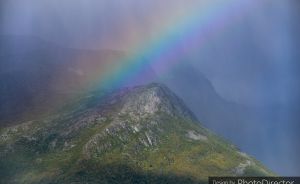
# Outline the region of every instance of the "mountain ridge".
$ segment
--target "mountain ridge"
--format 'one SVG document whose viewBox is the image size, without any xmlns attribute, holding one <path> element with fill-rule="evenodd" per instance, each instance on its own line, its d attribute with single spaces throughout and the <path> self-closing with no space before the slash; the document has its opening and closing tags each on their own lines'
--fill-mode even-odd
<svg viewBox="0 0 300 184">
<path fill-rule="evenodd" d="M 92 104 L 84 106 L 78 110 L 62 113 L 41 121 L 29 122 L 8 128 L 0 129 L 0 164 L 1 182 L 10 183 L 100 183 L 162 183 L 207 183 L 207 176 L 218 176 L 231 175 L 235 176 L 262 175 L 274 175 L 257 161 L 246 154 L 239 151 L 236 147 L 201 126 L 193 114 L 175 94 L 162 84 L 152 83 L 152 84 L 118 90 L 100 99 L 91 97 Z"/>
</svg>

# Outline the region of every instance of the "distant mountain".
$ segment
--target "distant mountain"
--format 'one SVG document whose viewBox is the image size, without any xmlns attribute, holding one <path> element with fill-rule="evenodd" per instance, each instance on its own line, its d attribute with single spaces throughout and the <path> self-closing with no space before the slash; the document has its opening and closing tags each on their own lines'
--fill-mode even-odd
<svg viewBox="0 0 300 184">
<path fill-rule="evenodd" d="M 223 176 L 274 175 L 257 161 L 203 127 L 194 115 L 186 106 L 183 101 L 164 85 L 153 83 L 148 85 L 126 88 L 107 94 L 95 93 L 72 107 L 63 111 L 56 115 L 45 118 L 41 121 L 31 121 L 7 128 L 0 129 L 0 183 L 92 183 L 178 183 L 207 183 L 208 176 Z"/>
<path fill-rule="evenodd" d="M 64 105 L 93 88 L 96 84 L 101 82 L 101 78 L 111 67 L 118 66 L 122 66 L 122 61 L 127 55 L 125 52 L 112 50 L 103 50 L 97 51 L 74 49 L 63 48 L 57 45 L 39 39 L 34 37 L 16 36 L 0 36 L 0 127 L 6 125 L 14 123 L 15 124 L 25 120 L 35 119 L 45 114 L 49 114 L 57 110 Z M 137 85 L 149 82 L 154 78 L 155 74 L 151 69 L 144 70 L 144 77 L 123 83 L 125 85 Z"/>
<path fill-rule="evenodd" d="M 201 72 L 195 69 L 187 63 L 178 64 L 178 66 L 173 68 L 173 69 L 158 80 L 164 83 L 173 91 L 179 96 L 186 102 L 190 108 L 205 125 L 217 131 L 220 130 L 228 138 L 233 138 L 232 136 L 239 134 L 243 134 L 243 130 L 250 131 L 249 127 L 257 120 L 253 119 L 259 115 L 256 110 L 247 106 L 228 101 L 223 98 L 217 93 L 212 84 Z M 224 127 L 225 128 L 229 129 L 225 132 L 223 131 Z M 238 133 L 236 127 L 239 127 L 239 131 Z"/>
<path fill-rule="evenodd" d="M 174 92 L 185 101 L 188 106 L 195 114 L 200 121 L 208 128 L 239 146 L 242 150 L 254 156 L 269 167 L 276 170 L 277 173 L 297 173 L 297 165 L 292 162 L 293 159 L 284 155 L 289 154 L 293 158 L 298 159 L 295 152 L 282 151 L 288 149 L 282 149 L 288 145 L 298 151 L 300 147 L 295 141 L 298 134 L 296 130 L 299 130 L 299 107 L 298 88 L 298 84 L 291 84 L 295 87 L 288 93 L 292 100 L 288 106 L 283 106 L 279 104 L 263 105 L 256 106 L 232 102 L 223 98 L 215 89 L 212 83 L 199 69 L 195 69 L 189 60 L 187 60 L 177 64 L 177 66 L 171 69 L 169 73 L 166 73 L 158 80 L 164 83 Z M 296 75 L 300 67 L 295 62 L 293 69 Z M 240 89 L 231 89 L 241 93 Z M 276 143 L 277 147 L 272 143 Z M 277 166 L 280 162 L 280 167 Z M 198 62 L 202 62 L 200 59 Z"/>
</svg>

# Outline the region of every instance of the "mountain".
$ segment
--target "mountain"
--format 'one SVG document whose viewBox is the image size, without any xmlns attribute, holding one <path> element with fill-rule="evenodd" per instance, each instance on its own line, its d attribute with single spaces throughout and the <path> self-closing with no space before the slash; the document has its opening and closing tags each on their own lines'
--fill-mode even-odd
<svg viewBox="0 0 300 184">
<path fill-rule="evenodd" d="M 72 101 L 79 96 L 85 93 L 97 83 L 101 82 L 102 75 L 114 67 L 122 66 L 122 60 L 127 56 L 126 52 L 113 50 L 98 50 L 100 51 L 64 48 L 58 45 L 40 39 L 35 37 L 19 36 L 0 36 L 0 127 L 6 126 L 39 117 L 56 112 L 56 110 Z M 126 83 L 123 85 L 139 85 L 150 81 L 155 75 L 154 71 L 149 68 L 144 71 L 144 77 Z"/>
<path fill-rule="evenodd" d="M 296 152 L 284 151 L 289 150 L 287 147 L 297 150 L 300 150 L 300 145 L 296 140 L 300 127 L 299 121 L 300 101 L 297 94 L 299 94 L 298 84 L 291 82 L 289 85 L 294 86 L 292 91 L 287 88 L 280 88 L 289 92 L 287 98 L 291 98 L 289 104 L 284 105 L 280 104 L 274 104 L 256 105 L 244 104 L 230 101 L 220 96 L 219 91 L 216 91 L 211 81 L 201 72 L 205 73 L 205 69 L 196 69 L 193 63 L 209 62 L 210 61 L 215 64 L 216 68 L 221 67 L 211 58 L 206 61 L 198 58 L 198 60 L 191 61 L 188 59 L 184 60 L 161 77 L 160 81 L 165 84 L 181 98 L 195 114 L 202 123 L 206 127 L 229 140 L 236 145 L 242 150 L 252 155 L 277 173 L 284 175 L 294 175 L 288 173 L 293 173 L 297 174 L 299 170 L 295 160 L 299 160 Z M 299 76 L 299 64 L 295 63 L 290 72 L 294 72 L 294 76 Z M 238 86 L 235 88 L 231 89 L 237 93 L 244 93 Z M 252 88 L 253 92 L 260 88 Z M 257 64 L 252 63 L 254 68 Z M 276 143 L 275 148 L 272 143 Z"/>
<path fill-rule="evenodd" d="M 121 89 L 105 94 L 98 92 L 93 94 L 65 109 L 58 114 L 38 121 L 31 121 L 6 128 L 2 128 L 0 132 L 0 183 L 105 183 L 207 183 L 207 176 L 234 176 L 265 175 L 269 176 L 273 174 L 253 158 L 239 151 L 236 147 L 204 128 L 194 115 L 187 107 L 182 100 L 175 95 L 171 90 L 162 84 L 154 83 L 146 85 Z"/>
<path fill-rule="evenodd" d="M 240 145 L 245 144 L 244 140 L 236 139 L 236 137 L 241 137 L 247 132 L 252 131 L 256 131 L 257 124 L 255 122 L 261 124 L 262 120 L 254 119 L 259 117 L 259 111 L 248 106 L 229 101 L 221 97 L 217 92 L 212 84 L 207 78 L 207 77 L 197 70 L 191 65 L 187 61 L 173 68 L 170 72 L 159 79 L 159 81 L 165 84 L 180 97 L 183 99 L 188 106 L 203 123 L 208 127 L 219 133 L 231 140 L 233 140 Z M 253 139 L 246 144 L 247 145 L 251 144 Z M 224 132 L 225 127 L 228 130 Z M 251 125 L 255 123 L 255 127 Z"/>
</svg>

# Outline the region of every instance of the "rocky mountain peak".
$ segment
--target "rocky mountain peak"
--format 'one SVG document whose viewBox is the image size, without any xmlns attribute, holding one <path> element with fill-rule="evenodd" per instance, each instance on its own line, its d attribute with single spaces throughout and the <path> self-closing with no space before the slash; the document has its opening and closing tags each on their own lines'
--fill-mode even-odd
<svg viewBox="0 0 300 184">
<path fill-rule="evenodd" d="M 187 107 L 182 100 L 178 97 L 166 86 L 162 84 L 158 83 L 152 83 L 148 85 L 135 87 L 129 90 L 124 96 L 123 100 L 123 104 L 120 112 L 123 114 L 129 114 L 134 116 L 143 117 L 148 115 L 152 115 L 159 112 L 169 114 L 167 115 L 175 116 L 192 120 L 197 120 L 195 116 Z"/>
</svg>

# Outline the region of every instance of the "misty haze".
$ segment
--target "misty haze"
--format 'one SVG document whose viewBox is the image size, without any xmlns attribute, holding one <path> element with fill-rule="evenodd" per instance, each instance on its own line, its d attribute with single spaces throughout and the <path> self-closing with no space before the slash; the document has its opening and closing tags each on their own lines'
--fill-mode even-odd
<svg viewBox="0 0 300 184">
<path fill-rule="evenodd" d="M 144 1 L 132 0 L 80 0 L 76 1 L 64 0 L 39 1 L 5 0 L 0 3 L 0 183 L 143 183 L 207 183 L 207 176 L 299 176 L 300 88 L 299 84 L 300 70 L 300 3 L 295 0 L 228 0 L 187 0 Z"/>
</svg>

